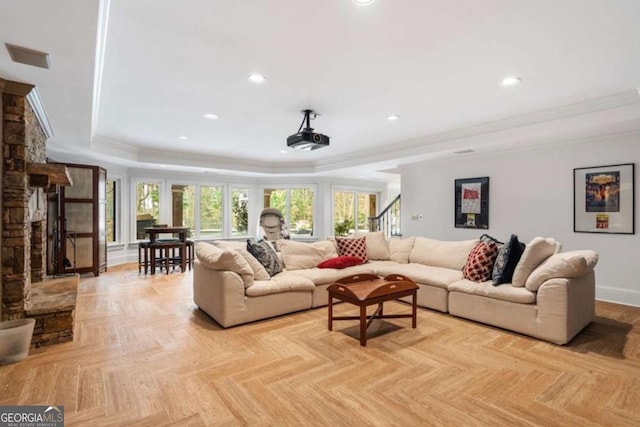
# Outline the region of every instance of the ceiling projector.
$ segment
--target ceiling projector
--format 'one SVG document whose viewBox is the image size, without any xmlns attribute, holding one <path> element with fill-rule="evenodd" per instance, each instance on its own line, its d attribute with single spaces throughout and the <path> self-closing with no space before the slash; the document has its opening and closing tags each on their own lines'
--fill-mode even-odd
<svg viewBox="0 0 640 427">
<path fill-rule="evenodd" d="M 287 146 L 293 148 L 309 151 L 328 146 L 331 138 L 323 134 L 313 132 L 313 128 L 310 127 L 310 120 L 315 119 L 319 114 L 312 110 L 307 109 L 301 111 L 304 115 L 303 120 L 296 134 L 291 135 L 287 137 Z M 305 123 L 306 121 L 306 127 L 303 129 Z"/>
</svg>

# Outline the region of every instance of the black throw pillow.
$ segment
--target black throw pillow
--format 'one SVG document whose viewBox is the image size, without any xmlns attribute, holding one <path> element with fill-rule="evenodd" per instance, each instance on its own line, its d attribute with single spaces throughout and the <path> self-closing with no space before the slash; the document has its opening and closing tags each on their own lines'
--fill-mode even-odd
<svg viewBox="0 0 640 427">
<path fill-rule="evenodd" d="M 282 270 L 276 253 L 269 243 L 263 240 L 253 243 L 249 240 L 247 240 L 247 250 L 262 264 L 269 275 L 273 276 L 281 272 Z"/>
<path fill-rule="evenodd" d="M 518 241 L 517 235 L 512 234 L 508 242 L 501 247 L 495 262 L 492 274 L 493 285 L 495 286 L 506 283 L 511 283 L 513 274 L 526 245 Z"/>
</svg>

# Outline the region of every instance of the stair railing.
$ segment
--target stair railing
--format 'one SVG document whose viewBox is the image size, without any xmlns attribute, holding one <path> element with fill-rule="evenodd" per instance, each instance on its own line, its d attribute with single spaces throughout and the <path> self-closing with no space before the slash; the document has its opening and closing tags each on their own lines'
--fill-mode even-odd
<svg viewBox="0 0 640 427">
<path fill-rule="evenodd" d="M 395 237 L 402 236 L 401 225 L 401 196 L 399 193 L 398 196 L 385 207 L 377 216 L 368 218 L 370 231 L 383 231 L 387 237 Z"/>
</svg>

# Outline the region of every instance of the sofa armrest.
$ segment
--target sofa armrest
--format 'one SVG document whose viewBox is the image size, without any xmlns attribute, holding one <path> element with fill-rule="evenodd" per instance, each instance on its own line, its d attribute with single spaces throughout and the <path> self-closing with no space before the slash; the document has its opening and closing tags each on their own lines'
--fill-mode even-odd
<svg viewBox="0 0 640 427">
<path fill-rule="evenodd" d="M 595 311 L 595 276 L 592 269 L 587 274 L 576 278 L 555 278 L 545 281 L 538 290 L 536 303 L 538 311 L 537 320 L 538 334 L 548 340 L 560 344 L 564 344 L 568 342 L 587 325 L 593 320 Z"/>
<path fill-rule="evenodd" d="M 209 315 L 223 327 L 227 327 L 233 325 L 232 316 L 234 312 L 241 311 L 245 309 L 245 286 L 241 276 L 237 273 L 230 271 L 224 271 L 211 269 L 204 265 L 196 259 L 194 263 L 193 288 L 193 296 L 195 304 Z"/>
<path fill-rule="evenodd" d="M 253 284 L 254 276 L 253 269 L 241 254 L 232 249 L 221 249 L 214 245 L 206 242 L 199 242 L 195 244 L 195 250 L 196 260 L 200 262 L 202 266 L 215 270 L 222 271 L 229 271 L 237 273 L 241 278 L 245 287 L 249 287 Z"/>
</svg>

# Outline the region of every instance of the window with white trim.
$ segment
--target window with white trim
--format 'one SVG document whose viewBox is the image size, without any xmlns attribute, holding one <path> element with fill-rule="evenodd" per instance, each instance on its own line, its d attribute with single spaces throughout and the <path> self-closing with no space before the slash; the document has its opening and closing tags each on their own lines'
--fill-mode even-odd
<svg viewBox="0 0 640 427">
<path fill-rule="evenodd" d="M 314 236 L 314 217 L 315 195 L 314 187 L 301 187 L 279 188 L 274 186 L 263 190 L 263 208 L 269 207 L 276 208 L 282 211 L 289 229 L 292 238 L 301 238 Z"/>
</svg>

